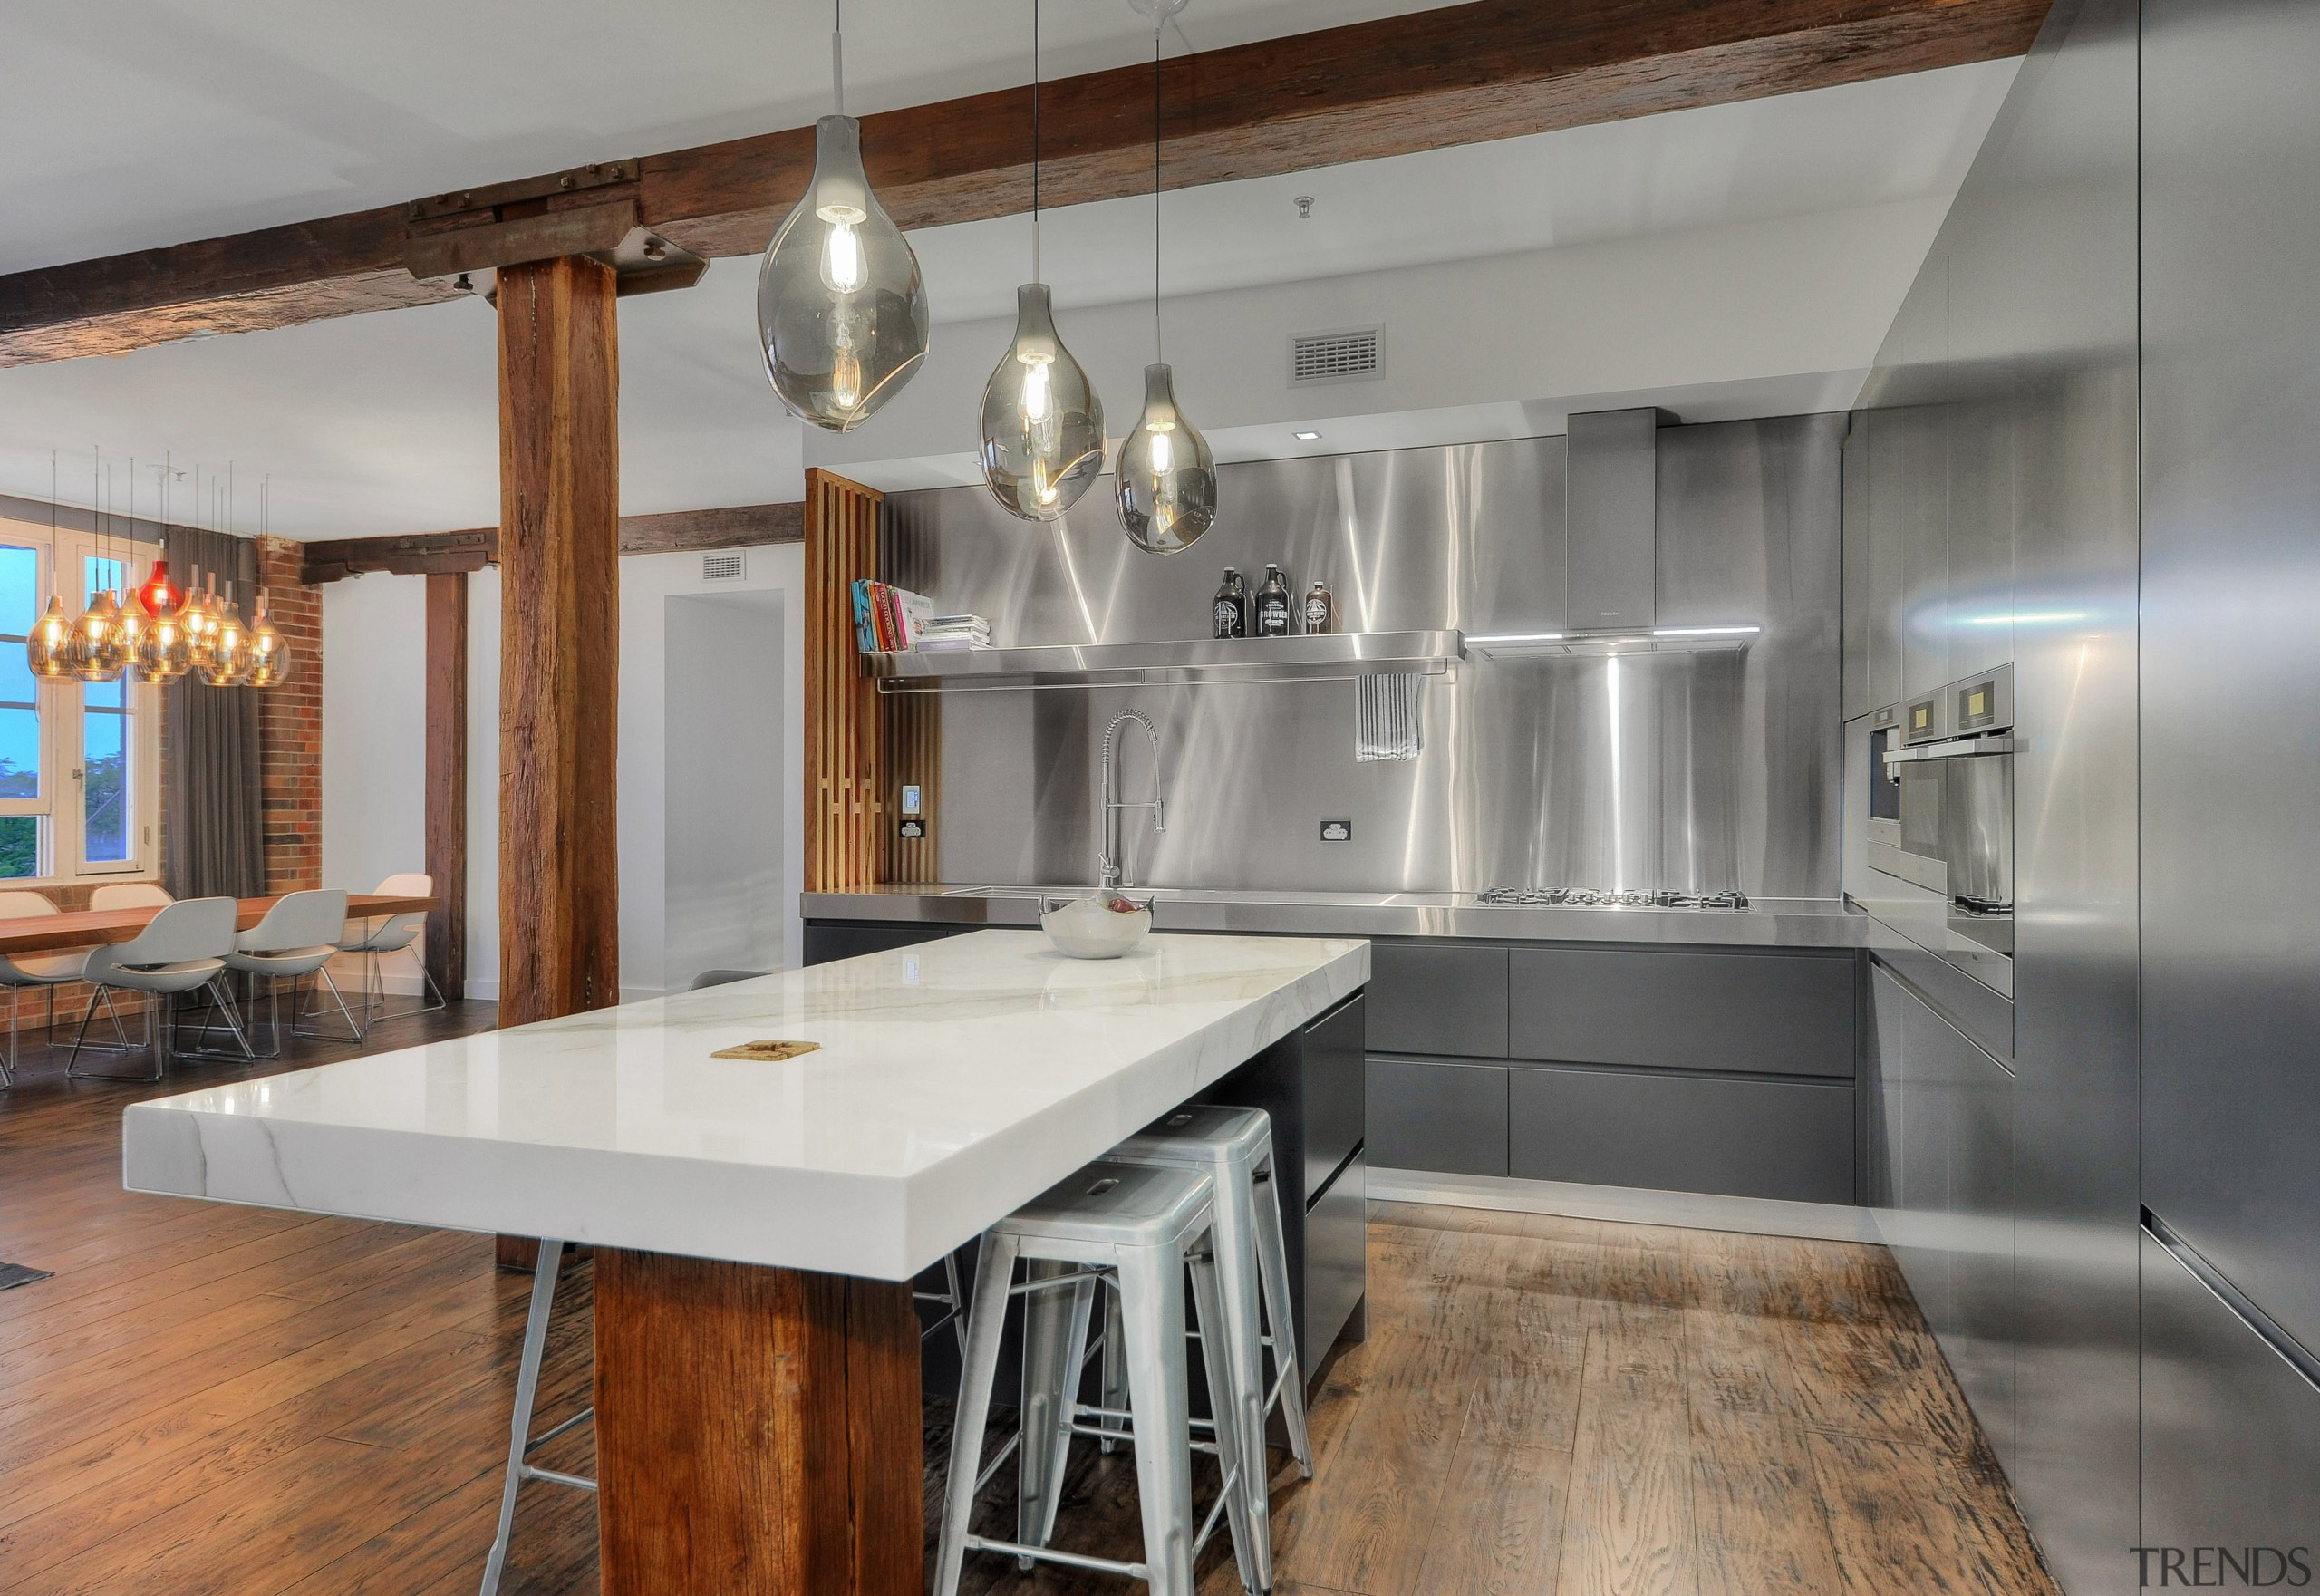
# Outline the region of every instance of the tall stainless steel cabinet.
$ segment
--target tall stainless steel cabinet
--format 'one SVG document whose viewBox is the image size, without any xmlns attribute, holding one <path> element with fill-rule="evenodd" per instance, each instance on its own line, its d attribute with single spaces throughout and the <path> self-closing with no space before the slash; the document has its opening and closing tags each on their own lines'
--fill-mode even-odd
<svg viewBox="0 0 2320 1596">
<path fill-rule="evenodd" d="M 2320 725 L 2313 716 L 2320 670 L 2320 6 L 2262 0 L 2144 0 L 2141 39 L 2143 181 L 2142 1132 L 2145 1204 L 2154 1221 L 2145 1276 L 2144 1543 L 2155 1545 L 2320 1545 Z"/>
</svg>

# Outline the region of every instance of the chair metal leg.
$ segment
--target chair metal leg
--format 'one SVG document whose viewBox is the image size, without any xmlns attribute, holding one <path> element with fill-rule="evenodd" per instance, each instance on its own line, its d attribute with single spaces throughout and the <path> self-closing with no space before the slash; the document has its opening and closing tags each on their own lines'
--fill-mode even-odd
<svg viewBox="0 0 2320 1596">
<path fill-rule="evenodd" d="M 1124 1328 L 1120 1292 L 1116 1289 L 1107 1289 L 1103 1294 L 1103 1320 L 1099 1402 L 1107 1416 L 1097 1418 L 1098 1427 L 1107 1430 L 1123 1430 L 1125 1422 L 1107 1415 L 1128 1411 L 1129 1398 L 1124 1346 Z M 1099 1442 L 1100 1451 L 1107 1456 L 1114 1452 L 1118 1442 L 1106 1437 Z"/>
<path fill-rule="evenodd" d="M 1212 1340 L 1205 1336 L 1212 1321 L 1204 1310 L 1202 1318 L 1204 1361 L 1211 1370 L 1212 1385 L 1217 1369 L 1229 1367 L 1231 1404 L 1211 1410 L 1220 1416 L 1233 1413 L 1238 1453 L 1246 1461 L 1237 1485 L 1245 1503 L 1244 1518 L 1234 1520 L 1236 1528 L 1250 1523 L 1241 1562 L 1251 1590 L 1264 1591 L 1271 1587 L 1268 1483 L 1264 1465 L 1266 1408 L 1260 1309 L 1261 1271 L 1251 1232 L 1262 1228 L 1246 1170 L 1232 1177 L 1219 1174 L 1213 1208 L 1213 1262 L 1205 1267 L 1214 1275 L 1221 1301 L 1216 1324 L 1224 1333 Z"/>
<path fill-rule="evenodd" d="M 1252 1505 L 1248 1486 L 1249 1470 L 1242 1447 L 1242 1428 L 1220 1419 L 1213 1427 L 1221 1479 L 1221 1497 L 1242 1585 L 1253 1596 L 1265 1596 L 1271 1590 L 1269 1538 L 1252 1515 L 1266 1509 Z M 1235 1411 L 1235 1388 L 1242 1383 L 1228 1359 L 1212 1355 L 1210 1349 L 1232 1340 L 1220 1290 L 1216 1232 L 1212 1231 L 1208 1247 L 1190 1259 L 1189 1272 L 1198 1323 L 1203 1336 L 1204 1362 L 1212 1413 L 1222 1417 Z M 1254 1391 L 1243 1392 L 1253 1402 Z"/>
<path fill-rule="evenodd" d="M 312 1040 L 358 1043 L 367 1040 L 368 1027 L 357 1020 L 325 964 L 315 972 L 320 986 L 327 990 L 347 1028 L 347 1035 L 334 1036 L 318 1029 L 298 1030 L 294 1018 L 292 1034 Z M 317 1004 L 310 1003 L 297 1017 L 310 1017 L 322 1011 Z"/>
<path fill-rule="evenodd" d="M 160 1056 L 155 1056 L 153 1071 L 149 1075 L 124 1075 L 79 1069 L 77 1062 L 86 1032 L 101 999 L 121 1040 L 116 1050 L 128 1052 L 131 1047 L 111 995 L 111 988 L 100 984 L 94 990 L 75 1040 L 67 1068 L 67 1078 L 156 1083 L 165 1078 Z M 149 1009 L 149 1026 L 152 1021 L 154 1011 Z"/>
<path fill-rule="evenodd" d="M 1293 1312 L 1278 1188 L 1269 1164 L 1254 1186 L 1255 1214 L 1254 1237 L 1261 1272 L 1269 1344 L 1273 1351 L 1274 1379 L 1265 1402 L 1267 1415 L 1277 1401 L 1288 1434 L 1290 1448 L 1302 1478 L 1312 1478 L 1313 1466 L 1308 1426 L 1304 1379 Z"/>
<path fill-rule="evenodd" d="M 976 1493 L 985 1429 L 1019 1244 L 1014 1238 L 1001 1234 L 984 1238 L 968 1324 L 968 1346 L 955 1412 L 933 1587 L 934 1596 L 957 1596 Z"/>
<path fill-rule="evenodd" d="M 578 1489 L 595 1490 L 595 1481 L 535 1467 L 525 1461 L 532 1450 L 578 1425 L 593 1415 L 593 1408 L 585 1409 L 536 1437 L 529 1433 L 565 1242 L 543 1238 L 539 1243 L 510 1427 L 509 1452 L 496 1531 L 478 1596 L 497 1596 L 510 1542 L 518 1488 L 526 1479 L 540 1479 Z"/>
<path fill-rule="evenodd" d="M 1174 1249 L 1124 1249 L 1119 1263 L 1123 1314 L 1128 1325 L 1127 1368 L 1143 1540 L 1143 1562 L 1152 1596 L 1194 1596 L 1189 1414 L 1184 1347 L 1184 1267 Z"/>
<path fill-rule="evenodd" d="M 1068 1264 L 1041 1261 L 1027 1265 L 1027 1277 L 1034 1281 L 1078 1274 L 1075 1284 L 1039 1291 L 1026 1296 L 1020 1413 L 1021 1439 L 1018 1453 L 1018 1540 L 1042 1548 L 1051 1542 L 1068 1461 L 1088 1321 L 1097 1279 Z M 1019 1557 L 1019 1567 L 1029 1570 L 1032 1560 Z"/>
<path fill-rule="evenodd" d="M 11 987 L 9 992 L 9 1035 L 5 1059 L 0 1059 L 0 1089 L 13 1087 L 14 1074 L 18 1059 L 17 1005 L 21 989 Z"/>
</svg>

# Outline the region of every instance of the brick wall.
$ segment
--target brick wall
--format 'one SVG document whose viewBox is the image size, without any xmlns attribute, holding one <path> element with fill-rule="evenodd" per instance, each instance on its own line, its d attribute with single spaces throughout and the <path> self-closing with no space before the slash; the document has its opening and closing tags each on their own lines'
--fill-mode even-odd
<svg viewBox="0 0 2320 1596">
<path fill-rule="evenodd" d="M 289 678 L 260 694 L 264 840 L 267 891 L 277 892 L 319 887 L 321 880 L 322 590 L 301 583 L 302 546 L 289 538 L 260 537 L 256 551 L 259 585 L 266 590 L 270 615 L 292 651 Z"/>
</svg>

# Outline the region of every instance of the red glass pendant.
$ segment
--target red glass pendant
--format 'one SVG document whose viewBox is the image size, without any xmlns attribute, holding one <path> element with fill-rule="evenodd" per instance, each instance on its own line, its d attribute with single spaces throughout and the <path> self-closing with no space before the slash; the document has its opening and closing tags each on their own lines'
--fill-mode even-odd
<svg viewBox="0 0 2320 1596">
<path fill-rule="evenodd" d="M 166 559 L 155 558 L 148 579 L 136 592 L 135 596 L 139 605 L 149 617 L 158 617 L 176 610 L 183 602 L 183 591 L 169 579 Z"/>
</svg>

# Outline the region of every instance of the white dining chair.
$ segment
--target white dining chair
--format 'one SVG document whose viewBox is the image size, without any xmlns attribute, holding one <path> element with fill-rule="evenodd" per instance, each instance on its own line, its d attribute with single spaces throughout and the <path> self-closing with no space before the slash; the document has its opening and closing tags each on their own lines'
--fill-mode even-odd
<svg viewBox="0 0 2320 1596">
<path fill-rule="evenodd" d="M 102 945 L 89 952 L 82 974 L 96 990 L 76 1036 L 67 1074 L 98 1079 L 158 1080 L 164 1076 L 174 1024 L 169 1004 L 159 1000 L 205 988 L 214 993 L 223 1016 L 247 1056 L 247 1040 L 224 985 L 225 958 L 235 951 L 237 906 L 233 898 L 215 897 L 174 902 L 161 908 L 138 936 L 127 942 Z M 147 993 L 146 1045 L 150 1049 L 154 1069 L 150 1076 L 130 1077 L 78 1069 L 78 1059 L 100 997 L 120 1027 L 110 992 L 117 989 Z"/>
<path fill-rule="evenodd" d="M 359 1037 L 386 1011 L 382 961 L 383 955 L 411 950 L 424 930 L 427 915 L 424 911 L 346 921 L 336 951 L 359 955 L 363 962 L 362 1019 L 356 1030 Z M 434 891 L 431 876 L 423 873 L 401 873 L 389 875 L 376 886 L 378 896 L 430 896 Z M 422 957 L 412 955 L 421 981 L 424 1001 L 404 1013 L 428 1012 L 445 1007 L 445 1001 Z"/>
<path fill-rule="evenodd" d="M 85 948 L 58 953 L 33 954 L 0 959 L 0 985 L 7 988 L 9 1016 L 6 1058 L 0 1059 L 0 1089 L 12 1086 L 19 1059 L 18 994 L 25 988 L 47 989 L 47 1043 L 53 1046 L 55 1020 L 55 992 L 58 986 L 80 980 L 89 953 Z M 27 890 L 0 891 L 0 919 L 53 916 L 60 913 L 58 906 L 43 894 Z"/>
<path fill-rule="evenodd" d="M 268 982 L 270 1049 L 258 1057 L 278 1059 L 284 1049 L 279 982 L 287 978 L 295 984 L 314 974 L 327 987 L 352 1032 L 360 1032 L 326 966 L 338 951 L 336 941 L 345 923 L 347 895 L 343 889 L 315 889 L 287 894 L 277 899 L 256 925 L 237 935 L 234 949 L 224 959 L 226 970 L 252 979 L 264 976 Z M 201 1034 L 206 1040 L 210 1020 L 205 1014 Z M 255 1025 L 255 993 L 251 1023 Z"/>
<path fill-rule="evenodd" d="M 124 882 L 101 885 L 92 893 L 91 904 L 92 910 L 103 911 L 164 906 L 177 900 L 156 882 Z"/>
</svg>

